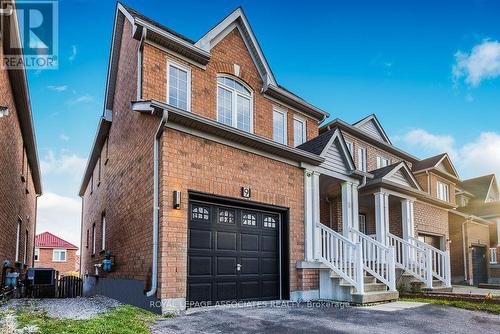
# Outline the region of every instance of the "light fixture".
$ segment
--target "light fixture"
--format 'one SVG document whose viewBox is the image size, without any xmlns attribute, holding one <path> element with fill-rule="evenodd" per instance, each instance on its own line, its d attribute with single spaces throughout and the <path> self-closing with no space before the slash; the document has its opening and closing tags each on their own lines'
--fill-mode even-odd
<svg viewBox="0 0 500 334">
<path fill-rule="evenodd" d="M 174 191 L 173 194 L 173 208 L 179 210 L 181 207 L 181 192 L 179 191 Z"/>
</svg>

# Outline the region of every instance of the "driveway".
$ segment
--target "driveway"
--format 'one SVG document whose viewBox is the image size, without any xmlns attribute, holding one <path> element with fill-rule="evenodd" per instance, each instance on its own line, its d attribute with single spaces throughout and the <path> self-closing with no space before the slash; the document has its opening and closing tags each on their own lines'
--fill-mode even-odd
<svg viewBox="0 0 500 334">
<path fill-rule="evenodd" d="M 170 319 L 162 319 L 153 326 L 153 333 L 265 333 L 305 333 L 309 334 L 330 332 L 339 333 L 446 333 L 496 333 L 500 327 L 500 316 L 437 305 L 405 302 L 393 303 L 368 307 L 353 307 L 341 308 L 328 305 L 323 305 L 312 307 L 306 304 L 291 306 L 268 306 L 214 309 L 207 311 L 200 311 Z"/>
</svg>

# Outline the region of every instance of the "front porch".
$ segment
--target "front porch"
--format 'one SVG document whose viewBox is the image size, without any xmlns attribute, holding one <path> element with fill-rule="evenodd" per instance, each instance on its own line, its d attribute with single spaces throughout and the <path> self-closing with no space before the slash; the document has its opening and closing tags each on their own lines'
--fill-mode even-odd
<svg viewBox="0 0 500 334">
<path fill-rule="evenodd" d="M 320 263 L 327 269 L 320 270 L 319 296 L 323 299 L 332 299 L 363 303 L 385 300 L 397 299 L 397 283 L 403 280 L 420 282 L 425 289 L 451 287 L 449 267 L 450 267 L 448 252 L 419 240 L 415 226 L 414 205 L 416 198 L 406 193 L 380 186 L 370 186 L 360 178 L 310 170 L 306 170 L 305 193 L 305 255 L 306 261 Z"/>
</svg>

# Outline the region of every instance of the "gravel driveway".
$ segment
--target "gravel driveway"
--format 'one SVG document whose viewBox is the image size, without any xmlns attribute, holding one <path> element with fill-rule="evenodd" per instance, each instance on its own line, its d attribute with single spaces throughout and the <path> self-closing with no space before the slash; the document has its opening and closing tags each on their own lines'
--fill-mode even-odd
<svg viewBox="0 0 500 334">
<path fill-rule="evenodd" d="M 5 304 L 0 306 L 0 311 L 5 311 L 9 309 L 16 309 L 18 308 L 33 311 L 45 311 L 49 317 L 64 319 L 74 319 L 78 320 L 83 319 L 88 319 L 96 316 L 120 305 L 119 301 L 103 296 L 95 296 L 90 298 L 47 299 L 14 299 L 10 300 Z"/>
<path fill-rule="evenodd" d="M 413 303 L 396 302 L 391 304 L 380 305 L 372 307 L 355 307 L 341 308 L 328 306 L 310 307 L 306 305 L 283 307 L 264 306 L 260 307 L 230 308 L 198 312 L 170 319 L 162 319 L 153 326 L 153 334 L 171 333 L 302 333 L 307 332 L 308 334 L 329 332 L 342 333 L 485 333 L 496 333 L 500 327 L 500 316 L 437 305 Z"/>
</svg>

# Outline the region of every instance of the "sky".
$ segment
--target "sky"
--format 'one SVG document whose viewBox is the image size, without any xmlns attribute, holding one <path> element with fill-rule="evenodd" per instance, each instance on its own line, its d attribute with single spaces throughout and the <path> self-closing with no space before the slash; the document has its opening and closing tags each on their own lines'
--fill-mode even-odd
<svg viewBox="0 0 500 334">
<path fill-rule="evenodd" d="M 196 40 L 238 6 L 242 6 L 278 82 L 313 104 L 330 113 L 332 118 L 339 118 L 352 123 L 372 113 L 376 114 L 395 145 L 421 158 L 449 151 L 462 179 L 489 173 L 500 173 L 500 27 L 498 23 L 500 1 L 491 0 L 451 1 L 300 1 L 144 1 L 129 0 L 126 4 L 184 35 Z M 51 231 L 79 246 L 80 235 L 81 200 L 78 196 L 80 182 L 102 110 L 116 1 L 59 0 L 59 68 L 55 70 L 27 71 L 45 194 L 39 199 L 37 232 Z"/>
</svg>

